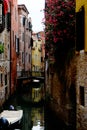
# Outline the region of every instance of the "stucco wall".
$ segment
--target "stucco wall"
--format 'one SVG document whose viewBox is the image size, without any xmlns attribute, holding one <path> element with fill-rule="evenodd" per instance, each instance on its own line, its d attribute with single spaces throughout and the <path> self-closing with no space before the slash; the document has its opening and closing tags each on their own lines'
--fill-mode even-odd
<svg viewBox="0 0 87 130">
<path fill-rule="evenodd" d="M 10 79 L 9 81 L 10 77 L 10 54 L 9 56 L 10 52 L 10 38 L 9 40 L 10 35 L 8 31 L 7 33 L 6 27 L 4 30 L 0 35 L 0 40 L 4 45 L 4 52 L 0 54 L 0 106 L 2 106 L 2 104 L 6 101 L 4 100 L 8 99 L 10 92 Z M 7 77 L 6 79 L 4 78 Z"/>
</svg>

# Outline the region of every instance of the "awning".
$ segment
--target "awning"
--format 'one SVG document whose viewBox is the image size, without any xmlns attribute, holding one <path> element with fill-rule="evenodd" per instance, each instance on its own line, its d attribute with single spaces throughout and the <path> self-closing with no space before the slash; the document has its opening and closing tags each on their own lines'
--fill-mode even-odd
<svg viewBox="0 0 87 130">
<path fill-rule="evenodd" d="M 9 4 L 8 0 L 4 0 L 4 15 L 6 15 L 8 11 Z"/>
</svg>

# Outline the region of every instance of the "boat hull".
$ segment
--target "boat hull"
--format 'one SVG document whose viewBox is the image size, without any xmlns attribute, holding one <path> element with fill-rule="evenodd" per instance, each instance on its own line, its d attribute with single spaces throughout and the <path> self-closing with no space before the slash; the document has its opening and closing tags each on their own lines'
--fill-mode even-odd
<svg viewBox="0 0 87 130">
<path fill-rule="evenodd" d="M 9 124 L 7 129 L 9 129 L 10 130 L 10 129 L 13 130 L 11 129 L 17 128 L 21 128 L 22 126 L 23 114 L 23 110 L 4 110 L 0 115 L 0 119 L 3 118 L 8 121 L 8 125 Z M 0 130 L 3 130 L 1 129 L 6 126 L 3 124 L 4 122 L 3 120 L 1 125 L 0 123 L 1 128 L 0 126 Z"/>
</svg>

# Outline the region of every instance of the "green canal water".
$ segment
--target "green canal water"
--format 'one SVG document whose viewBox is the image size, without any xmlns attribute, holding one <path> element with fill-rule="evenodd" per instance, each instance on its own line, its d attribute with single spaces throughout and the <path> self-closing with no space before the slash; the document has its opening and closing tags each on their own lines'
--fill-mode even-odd
<svg viewBox="0 0 87 130">
<path fill-rule="evenodd" d="M 27 101 L 23 100 L 22 95 L 18 94 L 14 94 L 16 95 L 11 96 L 9 100 L 4 104 L 4 109 L 9 109 L 10 104 L 11 105 L 15 106 L 13 107 L 17 109 L 21 109 L 23 110 L 23 114 L 22 127 L 19 129 L 18 127 L 17 130 L 44 130 L 44 105 L 42 104 L 32 104 Z"/>
<path fill-rule="evenodd" d="M 48 111 L 50 110 L 46 110 L 44 103 L 38 104 L 33 104 L 33 105 L 27 101 L 23 100 L 22 95 L 17 93 L 11 97 L 10 98 L 4 105 L 3 108 L 5 109 L 9 109 L 9 106 L 12 105 L 17 109 L 22 109 L 23 111 L 23 115 L 22 126 L 20 129 L 18 128 L 14 130 L 69 130 L 71 129 L 66 129 L 62 122 L 54 117 L 51 112 Z"/>
</svg>

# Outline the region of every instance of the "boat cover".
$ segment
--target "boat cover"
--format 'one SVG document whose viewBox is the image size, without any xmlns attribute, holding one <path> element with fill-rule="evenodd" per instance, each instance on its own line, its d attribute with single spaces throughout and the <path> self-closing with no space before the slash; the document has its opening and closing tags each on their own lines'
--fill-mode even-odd
<svg viewBox="0 0 87 130">
<path fill-rule="evenodd" d="M 5 110 L 1 113 L 0 114 L 0 118 L 3 117 L 7 119 L 10 125 L 16 123 L 16 122 L 21 120 L 23 116 L 23 110 Z"/>
</svg>

